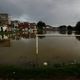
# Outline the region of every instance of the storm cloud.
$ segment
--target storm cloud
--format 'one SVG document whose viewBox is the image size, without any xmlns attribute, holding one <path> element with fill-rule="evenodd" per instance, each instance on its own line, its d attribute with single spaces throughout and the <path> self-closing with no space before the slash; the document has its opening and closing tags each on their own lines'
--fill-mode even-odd
<svg viewBox="0 0 80 80">
<path fill-rule="evenodd" d="M 13 16 L 13 18 L 20 19 L 28 21 L 38 22 L 40 20 L 44 21 L 45 23 L 53 26 L 66 25 L 75 25 L 77 21 L 80 21 L 80 0 L 0 0 L 0 13 L 7 13 L 11 16 Z"/>
</svg>

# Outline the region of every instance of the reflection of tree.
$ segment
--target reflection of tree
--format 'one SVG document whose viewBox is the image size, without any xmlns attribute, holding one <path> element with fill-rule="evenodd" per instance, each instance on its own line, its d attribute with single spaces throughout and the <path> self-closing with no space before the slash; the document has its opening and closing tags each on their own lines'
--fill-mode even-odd
<svg viewBox="0 0 80 80">
<path fill-rule="evenodd" d="M 76 37 L 76 39 L 80 41 L 80 38 L 79 34 L 80 36 L 80 31 L 76 31 L 75 33 Z"/>
<path fill-rule="evenodd" d="M 44 32 L 40 32 L 40 35 L 42 36 L 37 36 L 41 39 L 46 38 L 44 37 L 46 36 L 42 35 L 46 33 L 46 31 L 42 31 Z"/>
<path fill-rule="evenodd" d="M 66 34 L 66 31 L 67 29 L 65 25 L 63 25 L 59 27 L 59 33 L 62 34 Z"/>
<path fill-rule="evenodd" d="M 43 30 L 39 29 L 38 32 L 38 34 L 43 34 Z"/>
<path fill-rule="evenodd" d="M 77 34 L 76 39 L 80 41 L 80 35 L 79 37 L 80 33 L 80 21 L 78 22 L 77 23 L 75 27 L 75 32 L 76 30 L 75 34 L 76 36 Z"/>
<path fill-rule="evenodd" d="M 45 38 L 45 36 L 39 36 L 39 39 L 41 39 Z"/>
<path fill-rule="evenodd" d="M 75 31 L 75 35 L 80 35 L 80 31 Z"/>
<path fill-rule="evenodd" d="M 62 34 L 66 34 L 66 31 L 59 30 L 59 33 Z"/>
<path fill-rule="evenodd" d="M 80 41 L 80 36 L 76 36 L 76 39 Z"/>
<path fill-rule="evenodd" d="M 70 35 L 72 34 L 72 31 L 67 31 L 67 34 Z"/>
</svg>

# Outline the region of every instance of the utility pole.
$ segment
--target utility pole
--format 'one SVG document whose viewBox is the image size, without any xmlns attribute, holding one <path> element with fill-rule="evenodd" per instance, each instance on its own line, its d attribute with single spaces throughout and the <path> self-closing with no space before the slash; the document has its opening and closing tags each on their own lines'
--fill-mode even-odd
<svg viewBox="0 0 80 80">
<path fill-rule="evenodd" d="M 36 34 L 36 68 L 38 68 L 38 58 L 39 50 L 38 47 L 39 49 L 38 40 L 38 34 Z"/>
<path fill-rule="evenodd" d="M 38 55 L 39 52 L 38 47 L 39 47 L 38 44 L 38 34 L 36 34 L 36 54 Z"/>
</svg>

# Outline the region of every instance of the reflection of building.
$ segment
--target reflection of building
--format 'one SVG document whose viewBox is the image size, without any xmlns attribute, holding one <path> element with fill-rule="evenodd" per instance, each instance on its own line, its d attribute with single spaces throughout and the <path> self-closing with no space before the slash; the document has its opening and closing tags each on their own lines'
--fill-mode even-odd
<svg viewBox="0 0 80 80">
<path fill-rule="evenodd" d="M 1 26 L 9 24 L 8 23 L 8 14 L 4 13 L 1 13 L 0 16 L 0 24 Z"/>
<path fill-rule="evenodd" d="M 0 47 L 10 47 L 10 42 L 9 35 L 2 34 L 1 36 L 0 34 Z"/>
<path fill-rule="evenodd" d="M 10 39 L 6 40 L 0 40 L 0 47 L 10 47 Z"/>
</svg>

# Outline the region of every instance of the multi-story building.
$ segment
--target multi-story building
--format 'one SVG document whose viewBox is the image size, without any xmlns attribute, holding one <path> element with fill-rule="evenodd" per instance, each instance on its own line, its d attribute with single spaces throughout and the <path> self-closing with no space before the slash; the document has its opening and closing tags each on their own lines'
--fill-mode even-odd
<svg viewBox="0 0 80 80">
<path fill-rule="evenodd" d="M 3 26 L 8 24 L 9 23 L 8 18 L 8 14 L 4 13 L 0 13 L 0 25 Z"/>
<path fill-rule="evenodd" d="M 23 31 L 29 31 L 27 32 L 34 33 L 32 32 L 36 31 L 36 23 L 22 22 L 24 23 L 20 23 L 19 25 L 19 29 Z"/>
</svg>

